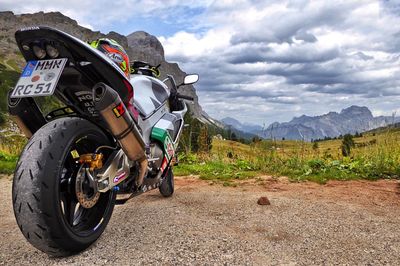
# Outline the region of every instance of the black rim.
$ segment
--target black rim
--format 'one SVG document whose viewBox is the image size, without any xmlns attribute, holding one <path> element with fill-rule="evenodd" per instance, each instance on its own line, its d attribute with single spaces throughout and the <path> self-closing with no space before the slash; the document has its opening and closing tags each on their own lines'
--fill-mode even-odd
<svg viewBox="0 0 400 266">
<path fill-rule="evenodd" d="M 73 158 L 71 152 L 75 150 L 80 154 L 93 153 L 97 147 L 104 143 L 104 137 L 100 136 L 97 134 L 86 134 L 86 135 L 78 137 L 76 139 L 70 147 L 64 161 L 59 187 L 59 195 L 61 214 L 68 228 L 75 234 L 79 236 L 88 236 L 94 233 L 100 227 L 104 220 L 105 215 L 107 214 L 111 206 L 109 204 L 113 197 L 113 193 L 110 191 L 106 193 L 101 193 L 98 201 L 92 208 L 88 209 L 83 208 L 79 203 L 76 196 L 75 185 L 76 177 L 81 165 L 77 160 Z"/>
</svg>

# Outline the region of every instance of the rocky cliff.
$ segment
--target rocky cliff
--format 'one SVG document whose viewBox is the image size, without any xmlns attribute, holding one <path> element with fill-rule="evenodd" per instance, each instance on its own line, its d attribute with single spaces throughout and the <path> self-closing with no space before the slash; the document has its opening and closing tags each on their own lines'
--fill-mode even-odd
<svg viewBox="0 0 400 266">
<path fill-rule="evenodd" d="M 146 61 L 154 65 L 161 64 L 160 70 L 162 74 L 161 78 L 163 78 L 168 74 L 172 74 L 178 83 L 182 82 L 183 78 L 186 73 L 180 69 L 177 63 L 170 63 L 165 60 L 163 47 L 156 37 L 142 31 L 135 32 L 127 36 L 124 36 L 115 32 L 111 32 L 104 34 L 98 31 L 93 31 L 87 28 L 81 26 L 74 20 L 58 12 L 52 12 L 46 13 L 42 12 L 31 14 L 26 14 L 16 15 L 11 12 L 0 12 L 0 61 L 6 61 L 11 60 L 15 61 L 17 66 L 21 67 L 25 64 L 20 54 L 14 39 L 14 35 L 15 31 L 21 28 L 30 26 L 39 25 L 51 26 L 66 32 L 84 41 L 93 40 L 100 37 L 106 37 L 114 39 L 124 47 L 132 60 L 139 60 Z M 195 117 L 203 117 L 202 110 L 198 102 L 198 98 L 194 86 L 184 86 L 179 90 L 183 94 L 191 96 L 195 99 L 194 103 L 189 106 Z"/>
</svg>

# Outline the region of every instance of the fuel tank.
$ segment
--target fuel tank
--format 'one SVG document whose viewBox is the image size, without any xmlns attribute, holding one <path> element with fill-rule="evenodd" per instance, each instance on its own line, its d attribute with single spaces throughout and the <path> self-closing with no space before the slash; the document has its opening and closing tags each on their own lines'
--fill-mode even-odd
<svg viewBox="0 0 400 266">
<path fill-rule="evenodd" d="M 149 117 L 160 107 L 168 100 L 170 93 L 170 89 L 161 81 L 155 78 L 149 76 L 139 75 L 131 75 L 130 82 L 134 90 L 134 104 L 139 113 L 144 119 Z"/>
</svg>

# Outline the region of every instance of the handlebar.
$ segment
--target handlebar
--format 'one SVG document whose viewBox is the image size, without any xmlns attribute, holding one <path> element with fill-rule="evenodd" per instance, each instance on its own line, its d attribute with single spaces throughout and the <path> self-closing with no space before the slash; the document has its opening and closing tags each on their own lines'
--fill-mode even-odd
<svg viewBox="0 0 400 266">
<path fill-rule="evenodd" d="M 182 109 L 182 105 L 183 103 L 178 99 L 183 99 L 191 101 L 194 101 L 194 98 L 189 96 L 179 94 L 177 90 L 177 86 L 174 77 L 171 75 L 167 75 L 167 77 L 163 82 L 169 81 L 171 85 L 170 88 L 170 95 L 169 100 L 171 111 L 183 110 Z"/>
</svg>

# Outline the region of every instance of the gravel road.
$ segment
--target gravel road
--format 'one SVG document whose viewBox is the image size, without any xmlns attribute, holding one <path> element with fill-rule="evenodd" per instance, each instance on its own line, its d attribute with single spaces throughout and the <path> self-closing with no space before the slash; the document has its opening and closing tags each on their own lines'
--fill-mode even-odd
<svg viewBox="0 0 400 266">
<path fill-rule="evenodd" d="M 90 265 L 94 264 L 143 265 L 156 264 L 169 265 L 182 264 L 277 265 L 346 264 L 350 265 L 383 264 L 399 265 L 400 261 L 400 182 L 386 180 L 375 182 L 356 181 L 344 182 L 331 182 L 323 186 L 312 183 L 291 183 L 283 178 L 277 180 L 266 176 L 257 181 L 242 182 L 236 187 L 226 187 L 189 177 L 181 177 L 176 179 L 176 192 L 172 198 L 164 198 L 156 191 L 140 196 L 121 206 L 117 206 L 109 225 L 102 236 L 92 247 L 78 255 L 65 258 L 52 258 L 34 249 L 25 240 L 16 225 L 11 206 L 11 182 L 9 177 L 2 177 L 0 181 L 0 264 L 21 265 L 31 264 Z M 272 203 L 268 206 L 257 205 L 257 199 L 261 196 L 267 196 Z"/>
</svg>

